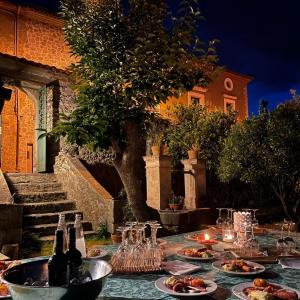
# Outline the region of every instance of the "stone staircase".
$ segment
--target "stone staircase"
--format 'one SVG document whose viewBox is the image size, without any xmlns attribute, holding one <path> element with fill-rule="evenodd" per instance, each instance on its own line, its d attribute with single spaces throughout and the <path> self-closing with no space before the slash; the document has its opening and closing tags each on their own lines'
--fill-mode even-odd
<svg viewBox="0 0 300 300">
<path fill-rule="evenodd" d="M 34 174 L 8 173 L 5 176 L 10 188 L 11 192 L 15 193 L 14 198 L 15 203 L 23 205 L 23 231 L 27 231 L 39 235 L 42 240 L 49 240 L 53 239 L 60 213 L 65 213 L 67 225 L 70 226 L 74 223 L 75 217 L 75 213 L 81 213 L 76 208 L 76 203 L 73 201 L 68 199 L 67 193 L 63 191 L 61 186 L 54 174 Z M 91 222 L 84 221 L 82 222 L 85 235 L 93 234 Z"/>
</svg>

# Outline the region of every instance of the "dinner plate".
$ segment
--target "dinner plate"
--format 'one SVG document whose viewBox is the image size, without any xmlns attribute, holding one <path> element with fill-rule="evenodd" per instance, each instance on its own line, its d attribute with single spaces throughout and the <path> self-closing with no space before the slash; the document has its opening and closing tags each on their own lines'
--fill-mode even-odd
<svg viewBox="0 0 300 300">
<path fill-rule="evenodd" d="M 96 256 L 88 256 L 89 259 L 100 259 L 108 255 L 110 253 L 108 251 L 101 249 L 100 248 L 101 252 L 100 255 Z"/>
<path fill-rule="evenodd" d="M 213 268 L 225 273 L 232 275 L 247 276 L 256 275 L 264 272 L 265 271 L 265 267 L 257 263 L 244 260 L 244 262 L 248 264 L 250 266 L 257 268 L 257 270 L 250 272 L 246 272 L 228 271 L 223 269 L 222 266 L 222 261 L 220 260 L 213 262 L 212 265 Z"/>
<path fill-rule="evenodd" d="M 220 257 L 220 253 L 216 251 L 210 250 L 208 251 L 214 255 L 211 257 L 204 258 L 202 257 L 195 257 L 184 255 L 183 251 L 185 250 L 183 249 L 191 249 L 194 247 L 187 247 L 182 249 L 178 251 L 177 252 L 177 256 L 181 257 L 185 259 L 201 261 L 210 261 L 212 260 Z M 196 247 L 195 249 L 197 249 Z"/>
<path fill-rule="evenodd" d="M 212 294 L 217 288 L 217 284 L 214 282 L 210 280 L 204 280 L 205 284 L 207 285 L 206 290 L 205 292 L 193 293 L 179 293 L 172 290 L 165 286 L 164 281 L 170 277 L 162 277 L 155 281 L 155 287 L 159 290 L 165 293 L 175 297 L 193 297 L 198 296 L 196 297 Z"/>
<path fill-rule="evenodd" d="M 300 270 L 300 258 L 282 258 L 279 260 L 279 264 L 284 268 L 287 268 Z"/>
<path fill-rule="evenodd" d="M 232 287 L 232 291 L 234 295 L 241 299 L 245 300 L 249 300 L 249 298 L 244 294 L 243 290 L 246 288 L 254 286 L 252 280 L 251 282 L 247 282 L 241 283 Z M 298 290 L 288 287 L 287 286 L 276 283 L 270 282 L 272 284 L 279 286 L 283 289 L 290 291 L 293 291 L 297 293 L 298 295 L 299 300 L 300 298 L 300 293 Z"/>
</svg>

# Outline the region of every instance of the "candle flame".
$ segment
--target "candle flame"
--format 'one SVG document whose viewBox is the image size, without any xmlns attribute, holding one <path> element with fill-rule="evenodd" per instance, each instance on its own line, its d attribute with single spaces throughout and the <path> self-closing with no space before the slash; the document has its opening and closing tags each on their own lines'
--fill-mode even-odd
<svg viewBox="0 0 300 300">
<path fill-rule="evenodd" d="M 206 241 L 210 239 L 210 238 L 209 234 L 205 234 L 204 237 L 204 238 Z"/>
</svg>

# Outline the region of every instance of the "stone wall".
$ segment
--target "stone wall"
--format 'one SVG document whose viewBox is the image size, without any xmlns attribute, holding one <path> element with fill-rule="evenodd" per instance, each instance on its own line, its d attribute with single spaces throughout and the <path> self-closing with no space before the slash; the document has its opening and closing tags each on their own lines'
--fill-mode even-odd
<svg viewBox="0 0 300 300">
<path fill-rule="evenodd" d="M 118 200 L 114 200 L 112 196 L 95 180 L 81 162 L 77 159 L 61 153 L 57 158 L 54 170 L 57 177 L 62 184 L 64 190 L 68 193 L 68 197 L 76 202 L 77 209 L 83 212 L 84 219 L 92 222 L 94 231 L 101 223 L 107 224 L 109 232 L 113 232 L 118 225 L 122 222 L 122 210 L 124 203 Z"/>
<path fill-rule="evenodd" d="M 69 47 L 64 41 L 63 26 L 63 21 L 54 15 L 43 13 L 27 7 L 23 7 L 15 5 L 6 1 L 0 0 L 0 52 L 18 56 L 33 61 L 63 69 L 67 68 L 71 63 L 75 61 L 74 57 L 71 57 Z"/>
<path fill-rule="evenodd" d="M 1 217 L 0 218 L 0 250 L 2 247 L 2 245 L 9 244 L 20 244 L 22 239 L 22 231 L 23 209 L 23 205 L 7 204 L 0 204 Z"/>
<path fill-rule="evenodd" d="M 3 175 L 1 168 L 0 171 L 0 203 L 12 203 L 11 198 L 11 194 L 8 186 L 4 176 Z"/>
</svg>

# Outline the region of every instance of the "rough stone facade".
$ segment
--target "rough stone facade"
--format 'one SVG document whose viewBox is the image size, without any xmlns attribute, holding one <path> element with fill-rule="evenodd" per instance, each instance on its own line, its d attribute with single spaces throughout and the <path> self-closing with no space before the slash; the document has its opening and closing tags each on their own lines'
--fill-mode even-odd
<svg viewBox="0 0 300 300">
<path fill-rule="evenodd" d="M 75 60 L 70 55 L 69 47 L 65 44 L 62 26 L 63 28 L 63 22 L 55 16 L 40 12 L 30 8 L 18 6 L 6 1 L 0 0 L 0 52 L 11 55 L 31 61 L 60 69 L 65 69 Z M 36 170 L 36 110 L 36 104 L 33 99 L 20 89 L 13 87 L 14 93 L 10 101 L 6 101 L 2 115 L 2 144 L 1 167 L 4 172 L 31 172 Z M 50 106 L 48 116 L 52 115 L 54 106 L 51 111 Z M 53 163 L 53 159 L 51 159 L 48 168 Z M 64 110 L 62 105 L 60 110 Z"/>
<path fill-rule="evenodd" d="M 218 73 L 212 82 L 205 88 L 196 87 L 190 92 L 184 94 L 177 98 L 173 97 L 169 99 L 166 103 L 163 103 L 158 106 L 158 111 L 162 114 L 166 116 L 170 113 L 170 109 L 176 104 L 191 105 L 194 99 L 197 99 L 198 103 L 207 107 L 209 111 L 218 110 L 226 112 L 227 111 L 226 104 L 232 105 L 232 108 L 238 112 L 238 120 L 242 120 L 248 117 L 248 99 L 247 86 L 252 79 L 251 77 L 225 70 Z M 225 84 L 229 81 L 229 85 Z M 230 86 L 231 82 L 233 86 Z"/>
<path fill-rule="evenodd" d="M 11 100 L 6 102 L 3 110 L 2 119 L 2 154 L 1 152 L 2 159 L 1 168 L 8 172 L 13 172 L 16 170 L 20 170 L 23 172 L 31 173 L 36 163 L 33 158 L 33 151 L 35 147 L 35 104 L 23 91 L 17 88 L 13 88 L 13 94 Z"/>
<path fill-rule="evenodd" d="M 69 197 L 75 201 L 78 209 L 83 212 L 84 218 L 92 222 L 94 230 L 101 224 L 107 224 L 109 232 L 114 232 L 115 228 L 121 224 L 122 220 L 122 210 L 124 203 L 119 200 L 114 200 L 112 196 L 95 180 L 84 166 L 78 159 L 69 157 L 68 155 L 61 154 L 56 158 L 55 173 L 60 183 L 62 183 L 64 190 L 67 191 Z"/>
<path fill-rule="evenodd" d="M 11 203 L 11 194 L 9 188 L 1 170 L 0 168 L 0 203 Z"/>
</svg>

